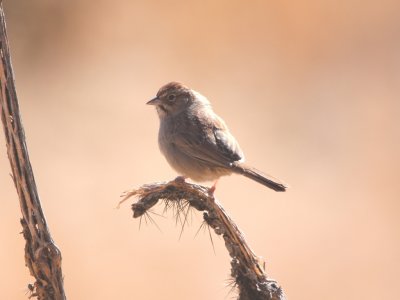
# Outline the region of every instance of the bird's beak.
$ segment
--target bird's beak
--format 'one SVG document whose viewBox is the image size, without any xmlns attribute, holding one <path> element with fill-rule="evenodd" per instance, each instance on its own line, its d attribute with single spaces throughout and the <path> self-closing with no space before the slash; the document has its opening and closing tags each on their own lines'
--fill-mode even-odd
<svg viewBox="0 0 400 300">
<path fill-rule="evenodd" d="M 156 97 L 152 99 L 145 104 L 152 105 L 157 105 L 161 102 L 159 98 L 157 97 Z"/>
</svg>

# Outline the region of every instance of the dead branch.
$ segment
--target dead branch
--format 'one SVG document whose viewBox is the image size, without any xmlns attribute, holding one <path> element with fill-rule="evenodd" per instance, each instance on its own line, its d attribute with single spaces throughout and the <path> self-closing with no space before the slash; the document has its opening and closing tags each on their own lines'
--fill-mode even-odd
<svg viewBox="0 0 400 300">
<path fill-rule="evenodd" d="M 263 264 L 250 248 L 247 243 L 242 233 L 220 204 L 209 192 L 208 188 L 198 185 L 188 183 L 178 177 L 177 179 L 169 182 L 162 182 L 144 185 L 138 189 L 132 190 L 125 193 L 121 203 L 133 196 L 137 197 L 138 201 L 132 205 L 133 215 L 134 218 L 140 217 L 147 213 L 160 200 L 165 201 L 166 207 L 171 206 L 171 203 L 176 203 L 177 207 L 186 207 L 187 204 L 199 211 L 203 211 L 203 217 L 206 223 L 214 230 L 217 235 L 222 235 L 225 241 L 225 245 L 231 258 L 231 274 L 239 291 L 239 300 L 284 300 L 285 296 L 281 288 L 275 280 L 268 278 L 263 268 Z"/>
<path fill-rule="evenodd" d="M 42 210 L 26 145 L 24 132 L 20 115 L 13 74 L 10 55 L 4 14 L 2 4 L 0 4 L 0 49 L 1 53 L 0 76 L 0 113 L 6 139 L 7 152 L 11 166 L 14 182 L 19 198 L 22 215 L 21 223 L 23 228 L 23 235 L 26 241 L 25 248 L 25 261 L 30 273 L 36 280 L 34 284 L 29 286 L 32 293 L 30 298 L 35 296 L 39 299 L 50 299 L 61 300 L 66 299 L 63 286 L 63 280 L 61 266 L 61 252 L 54 243 L 50 234 L 43 211 Z"/>
</svg>

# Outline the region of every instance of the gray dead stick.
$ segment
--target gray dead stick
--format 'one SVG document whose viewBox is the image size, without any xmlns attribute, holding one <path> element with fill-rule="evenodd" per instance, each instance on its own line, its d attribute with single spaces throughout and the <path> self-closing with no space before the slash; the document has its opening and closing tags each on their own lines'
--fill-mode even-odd
<svg viewBox="0 0 400 300">
<path fill-rule="evenodd" d="M 177 179 L 169 182 L 162 182 L 145 185 L 137 189 L 126 192 L 121 203 L 133 196 L 137 197 L 138 201 L 131 205 L 135 218 L 145 216 L 148 211 L 161 200 L 165 201 L 166 208 L 173 208 L 178 219 L 183 220 L 181 225 L 185 227 L 185 223 L 189 207 L 202 211 L 204 220 L 218 235 L 222 235 L 225 241 L 225 245 L 231 257 L 231 274 L 234 281 L 234 285 L 238 288 L 239 294 L 239 300 L 285 300 L 285 296 L 281 288 L 276 281 L 267 277 L 264 269 L 263 262 L 256 256 L 247 243 L 242 233 L 224 209 L 209 192 L 207 188 L 199 185 L 187 183 L 181 179 Z"/>
<path fill-rule="evenodd" d="M 6 29 L 5 19 L 2 4 L 0 4 L 0 49 L 1 53 L 0 76 L 0 113 L 6 140 L 7 152 L 11 167 L 14 182 L 19 198 L 22 215 L 21 223 L 23 228 L 23 235 L 26 241 L 25 248 L 25 262 L 30 271 L 30 273 L 36 280 L 34 284 L 29 286 L 32 293 L 30 297 L 36 297 L 41 300 L 49 299 L 60 300 L 66 299 L 63 286 L 63 279 L 61 267 L 61 253 L 53 241 L 41 206 L 27 149 L 24 132 L 20 115 L 12 68 Z"/>
</svg>

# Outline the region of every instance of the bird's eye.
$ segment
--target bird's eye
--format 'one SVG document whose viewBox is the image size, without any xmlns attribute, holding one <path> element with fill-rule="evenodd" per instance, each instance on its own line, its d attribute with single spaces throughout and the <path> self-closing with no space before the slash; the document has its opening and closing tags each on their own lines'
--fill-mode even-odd
<svg viewBox="0 0 400 300">
<path fill-rule="evenodd" d="M 174 94 L 170 94 L 168 97 L 168 100 L 171 102 L 175 100 L 175 95 Z"/>
</svg>

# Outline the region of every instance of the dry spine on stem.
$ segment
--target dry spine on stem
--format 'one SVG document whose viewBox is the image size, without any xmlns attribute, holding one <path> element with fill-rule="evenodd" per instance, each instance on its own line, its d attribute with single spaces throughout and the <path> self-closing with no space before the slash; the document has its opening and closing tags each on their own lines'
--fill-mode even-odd
<svg viewBox="0 0 400 300">
<path fill-rule="evenodd" d="M 226 248 L 231 258 L 231 274 L 238 289 L 239 293 L 238 300 L 259 300 L 263 299 L 272 300 L 281 300 L 285 299 L 284 293 L 276 281 L 267 277 L 263 265 L 248 245 L 242 233 L 221 205 L 209 191 L 209 189 L 203 186 L 185 182 L 180 176 L 176 179 L 168 182 L 160 182 L 144 185 L 137 189 L 131 190 L 124 193 L 120 204 L 125 201 L 134 196 L 138 198 L 138 201 L 132 204 L 133 216 L 135 218 L 141 217 L 148 212 L 155 205 L 162 199 L 167 207 L 176 203 L 177 207 L 192 207 L 199 211 L 203 211 L 203 216 L 205 223 L 209 225 L 217 235 L 222 235 L 224 239 Z"/>
</svg>

